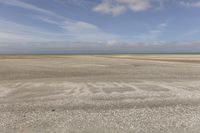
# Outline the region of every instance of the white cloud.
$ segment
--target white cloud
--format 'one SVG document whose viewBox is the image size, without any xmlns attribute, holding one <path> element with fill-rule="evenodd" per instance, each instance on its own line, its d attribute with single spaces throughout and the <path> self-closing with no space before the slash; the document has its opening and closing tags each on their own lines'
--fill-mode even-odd
<svg viewBox="0 0 200 133">
<path fill-rule="evenodd" d="M 81 41 L 105 41 L 103 42 L 110 40 L 110 39 L 114 39 L 119 40 L 120 37 L 114 34 L 107 33 L 105 32 L 95 25 L 93 25 L 93 24 L 80 21 L 65 21 L 63 25 L 59 25 L 62 26 L 65 31 L 66 32 L 70 34 L 71 34 L 74 39 L 74 40 Z"/>
<path fill-rule="evenodd" d="M 113 3 L 111 1 L 105 0 L 103 2 L 96 6 L 93 10 L 97 12 L 99 12 L 105 14 L 111 14 L 115 16 L 120 14 L 126 11 L 127 10 L 125 6 L 123 5 L 116 5 L 118 4 L 113 5 Z"/>
<path fill-rule="evenodd" d="M 145 33 L 135 36 L 134 37 L 135 40 L 142 41 L 146 40 L 148 42 L 156 41 L 160 40 L 160 37 L 166 29 L 168 25 L 168 21 L 161 23 L 156 26 L 152 29 L 149 30 Z"/>
<path fill-rule="evenodd" d="M 1 42 L 5 42 L 9 40 L 18 41 L 29 41 L 33 39 L 31 38 L 30 37 L 25 35 L 23 36 L 22 36 L 18 34 L 8 33 L 10 32 L 6 33 L 8 32 L 0 32 L 0 38 Z"/>
<path fill-rule="evenodd" d="M 138 11 L 142 11 L 146 10 L 151 7 L 150 2 L 149 0 L 117 0 L 118 2 L 123 4 L 127 4 L 130 9 L 137 12 Z"/>
<path fill-rule="evenodd" d="M 0 0 L 0 3 L 6 4 L 18 7 L 29 9 L 34 10 L 40 12 L 51 14 L 52 12 L 42 9 L 30 4 L 17 0 Z"/>
<path fill-rule="evenodd" d="M 10 21 L 4 20 L 0 20 L 0 41 L 13 41 L 11 42 L 18 41 L 48 41 L 61 39 L 59 40 L 68 40 L 70 35 L 66 33 L 55 33 L 44 30 L 43 30 L 40 28 L 33 27 L 15 23 Z"/>
<path fill-rule="evenodd" d="M 77 21 L 73 20 L 73 21 L 66 20 L 66 21 L 60 23 L 58 26 L 62 28 L 64 33 L 70 34 L 72 39 L 78 41 L 96 42 L 105 42 L 111 39 L 119 40 L 120 38 L 119 36 L 114 34 L 108 33 L 102 30 L 97 26 L 93 24 L 81 21 Z"/>
<path fill-rule="evenodd" d="M 36 19 L 38 19 L 46 23 L 52 24 L 56 25 L 62 29 L 68 32 L 72 32 L 74 33 L 88 31 L 86 32 L 91 31 L 98 31 L 99 29 L 96 25 L 89 23 L 81 21 L 77 21 L 68 19 L 62 20 L 55 19 L 51 17 L 40 16 L 36 16 Z"/>
<path fill-rule="evenodd" d="M 46 14 L 46 15 L 62 19 L 65 18 L 61 16 L 56 14 L 56 13 L 53 12 L 42 8 L 36 6 L 25 2 L 23 2 L 19 0 L 0 0 L 0 3 L 3 4 L 9 5 L 11 6 L 15 6 L 21 8 L 27 9 L 28 10 L 32 10 L 41 14 Z"/>
<path fill-rule="evenodd" d="M 74 21 L 76 22 L 70 21 L 65 21 L 63 27 L 64 29 L 70 32 L 75 32 L 73 33 L 79 32 L 90 31 L 94 32 L 92 31 L 98 31 L 99 30 L 97 26 L 92 24 L 80 21 Z"/>
<path fill-rule="evenodd" d="M 185 40 L 183 39 L 188 39 L 190 37 L 197 35 L 199 35 L 200 31 L 199 29 L 194 29 L 189 31 L 185 33 L 183 33 L 180 37 L 180 39 Z"/>
<path fill-rule="evenodd" d="M 200 8 L 200 0 L 187 0 L 189 1 L 183 0 L 176 0 L 178 1 L 172 0 L 103 0 L 93 8 L 93 11 L 104 14 L 110 14 L 114 16 L 116 16 L 125 13 L 126 11 L 130 11 L 137 12 L 146 11 L 150 9 L 156 10 L 157 9 L 162 9 L 168 4 L 171 2 L 172 4 L 181 5 L 187 7 L 193 7 Z"/>
<path fill-rule="evenodd" d="M 200 8 L 200 1 L 193 2 L 189 2 L 181 1 L 180 4 L 186 7 L 195 7 Z"/>
<path fill-rule="evenodd" d="M 195 7 L 199 7 L 200 9 L 200 1 L 199 1 L 195 3 L 193 3 L 194 8 Z"/>
<path fill-rule="evenodd" d="M 46 23 L 57 25 L 59 24 L 59 21 L 57 20 L 55 20 L 49 17 L 45 16 L 36 16 L 35 18 L 40 20 Z"/>
<path fill-rule="evenodd" d="M 102 2 L 95 7 L 94 6 L 93 11 L 105 14 L 112 14 L 114 16 L 121 14 L 128 10 L 131 10 L 135 12 L 144 11 L 150 8 L 151 6 L 150 0 L 103 0 Z"/>
</svg>

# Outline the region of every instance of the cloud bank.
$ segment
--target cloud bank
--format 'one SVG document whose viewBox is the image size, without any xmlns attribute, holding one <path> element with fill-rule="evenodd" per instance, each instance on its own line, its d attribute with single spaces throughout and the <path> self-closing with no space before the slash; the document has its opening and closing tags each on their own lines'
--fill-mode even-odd
<svg viewBox="0 0 200 133">
<path fill-rule="evenodd" d="M 86 42 L 58 42 L 53 41 L 49 42 L 29 42 L 24 43 L 24 42 L 11 43 L 5 42 L 6 43 L 0 42 L 0 54 L 96 54 L 111 53 L 115 54 L 122 53 L 178 53 L 199 52 L 200 50 L 200 42 L 188 42 L 182 43 L 178 42 L 168 43 L 164 42 L 140 43 L 124 43 L 110 42 L 106 43 Z"/>
</svg>

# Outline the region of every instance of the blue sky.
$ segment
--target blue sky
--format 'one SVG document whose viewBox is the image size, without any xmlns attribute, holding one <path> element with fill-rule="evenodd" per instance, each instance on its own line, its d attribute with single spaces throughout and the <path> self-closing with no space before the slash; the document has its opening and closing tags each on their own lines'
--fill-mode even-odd
<svg viewBox="0 0 200 133">
<path fill-rule="evenodd" d="M 77 52 L 89 52 L 93 51 L 102 52 L 131 52 L 131 50 L 137 52 L 166 52 L 175 51 L 191 52 L 200 50 L 200 4 L 200 0 L 33 0 L 0 0 L 0 53 L 12 53 L 19 52 L 26 53 L 39 51 L 42 53 Z"/>
</svg>

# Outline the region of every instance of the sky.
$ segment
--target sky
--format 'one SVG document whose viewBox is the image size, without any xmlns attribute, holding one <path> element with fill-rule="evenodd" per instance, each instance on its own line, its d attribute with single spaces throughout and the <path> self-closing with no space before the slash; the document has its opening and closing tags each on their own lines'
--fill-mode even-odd
<svg viewBox="0 0 200 133">
<path fill-rule="evenodd" d="M 13 53 L 31 54 L 36 53 L 43 54 L 58 53 L 146 53 L 185 52 L 200 52 L 200 0 L 33 0 L 0 0 L 0 54 Z"/>
</svg>

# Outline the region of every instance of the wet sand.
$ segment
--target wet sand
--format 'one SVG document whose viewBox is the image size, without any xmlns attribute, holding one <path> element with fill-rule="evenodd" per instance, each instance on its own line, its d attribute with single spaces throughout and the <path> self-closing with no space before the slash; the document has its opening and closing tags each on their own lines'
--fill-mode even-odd
<svg viewBox="0 0 200 133">
<path fill-rule="evenodd" d="M 77 133 L 81 132 L 98 133 L 154 133 L 198 133 L 200 129 L 200 55 L 40 55 L 36 56 L 32 55 L 26 56 L 24 55 L 12 56 L 0 56 L 0 132 L 43 132 L 62 132 Z"/>
</svg>

